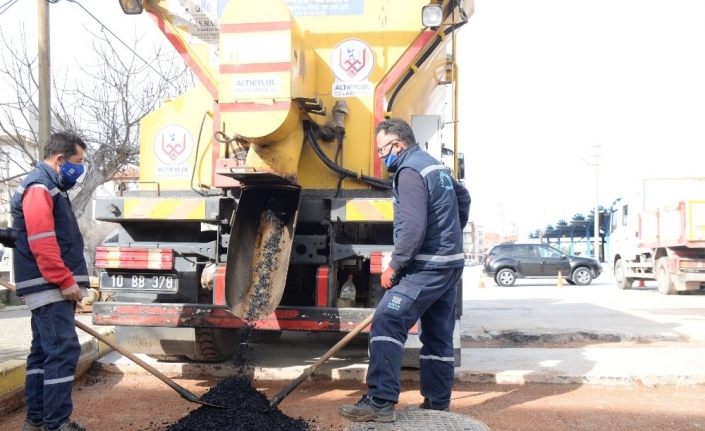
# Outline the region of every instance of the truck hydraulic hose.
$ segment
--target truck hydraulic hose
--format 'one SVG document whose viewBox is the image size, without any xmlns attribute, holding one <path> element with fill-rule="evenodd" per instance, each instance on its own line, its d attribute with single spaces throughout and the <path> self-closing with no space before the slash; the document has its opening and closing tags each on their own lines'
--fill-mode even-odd
<svg viewBox="0 0 705 431">
<path fill-rule="evenodd" d="M 305 137 L 309 142 L 313 150 L 316 154 L 326 166 L 335 172 L 349 178 L 355 179 L 363 182 L 375 188 L 388 190 L 393 187 L 389 181 L 365 175 L 361 175 L 353 171 L 344 168 L 336 164 L 328 158 L 319 145 L 314 132 L 314 127 L 311 122 L 305 120 L 304 127 Z"/>
<path fill-rule="evenodd" d="M 389 100 L 387 107 L 387 112 L 392 112 L 392 108 L 396 97 L 403 87 L 414 74 L 414 70 L 417 70 L 430 56 L 441 42 L 443 41 L 444 37 L 450 34 L 468 22 L 468 17 L 464 10 L 460 7 L 462 21 L 458 23 L 454 23 L 444 30 L 443 31 L 443 38 L 439 33 L 436 37 L 432 44 L 416 62 L 413 69 L 409 70 L 400 81 L 398 85 Z"/>
<path fill-rule="evenodd" d="M 196 148 L 194 161 L 191 178 L 190 185 L 191 189 L 198 194 L 202 196 L 206 196 L 208 194 L 195 188 L 193 184 L 197 168 L 201 137 L 205 121 L 209 113 L 206 111 L 203 116 L 199 131 L 198 138 L 196 144 Z"/>
</svg>

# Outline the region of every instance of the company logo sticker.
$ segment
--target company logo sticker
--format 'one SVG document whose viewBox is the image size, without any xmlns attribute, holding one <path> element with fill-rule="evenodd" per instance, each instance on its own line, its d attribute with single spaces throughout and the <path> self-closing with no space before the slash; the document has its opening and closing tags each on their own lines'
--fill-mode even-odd
<svg viewBox="0 0 705 431">
<path fill-rule="evenodd" d="M 191 134 L 185 127 L 178 125 L 170 125 L 161 129 L 156 135 L 153 144 L 154 151 L 158 162 L 156 168 L 156 178 L 190 178 L 191 168 L 188 166 L 178 166 L 184 165 L 191 156 L 194 149 L 194 142 Z"/>
<path fill-rule="evenodd" d="M 375 59 L 373 50 L 365 41 L 358 39 L 346 39 L 338 44 L 333 50 L 330 61 L 330 66 L 337 82 L 334 83 L 332 89 L 333 97 L 353 97 L 368 96 L 372 95 L 373 88 L 368 79 L 374 68 L 375 64 Z"/>
<path fill-rule="evenodd" d="M 372 48 L 365 42 L 359 39 L 348 39 L 341 42 L 334 48 L 330 62 L 332 71 L 338 80 L 345 82 L 358 82 L 366 80 L 373 70 L 375 63 L 374 54 Z"/>
</svg>

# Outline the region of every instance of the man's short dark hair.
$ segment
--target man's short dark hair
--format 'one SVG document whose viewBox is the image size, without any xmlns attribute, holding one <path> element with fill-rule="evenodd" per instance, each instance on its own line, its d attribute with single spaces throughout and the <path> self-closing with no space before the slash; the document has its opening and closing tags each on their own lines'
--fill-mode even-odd
<svg viewBox="0 0 705 431">
<path fill-rule="evenodd" d="M 375 135 L 383 131 L 388 135 L 396 135 L 408 148 L 416 144 L 416 138 L 410 125 L 405 121 L 400 118 L 390 118 L 382 121 L 376 128 Z"/>
<path fill-rule="evenodd" d="M 44 150 L 44 159 L 47 159 L 58 154 L 64 155 L 67 159 L 77 153 L 76 145 L 80 146 L 84 151 L 87 146 L 80 136 L 71 132 L 59 132 L 51 135 L 50 138 L 46 144 Z"/>
</svg>

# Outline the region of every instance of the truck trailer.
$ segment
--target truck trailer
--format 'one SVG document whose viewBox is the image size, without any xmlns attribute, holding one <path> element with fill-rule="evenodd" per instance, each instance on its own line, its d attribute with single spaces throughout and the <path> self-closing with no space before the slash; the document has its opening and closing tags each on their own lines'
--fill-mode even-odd
<svg viewBox="0 0 705 431">
<path fill-rule="evenodd" d="M 705 178 L 660 178 L 643 180 L 643 188 L 632 200 L 620 199 L 613 204 L 609 247 L 617 286 L 621 289 L 630 289 L 635 280 L 655 280 L 661 293 L 671 295 L 683 291 L 700 290 L 705 283 Z"/>
<path fill-rule="evenodd" d="M 379 281 L 393 250 L 391 181 L 377 154 L 374 129 L 384 118 L 399 117 L 410 123 L 422 148 L 441 161 L 443 147 L 453 147 L 453 173 L 464 172 L 458 148 L 458 68 L 456 62 L 456 33 L 474 12 L 472 0 L 421 0 L 306 2 L 286 0 L 203 0 L 199 1 L 141 0 L 130 2 L 132 12 L 147 13 L 191 68 L 201 84 L 145 117 L 140 124 L 140 177 L 137 190 L 124 189 L 119 196 L 96 201 L 96 219 L 119 224 L 116 242 L 96 249 L 96 258 L 102 301 L 93 305 L 93 323 L 116 326 L 116 341 L 133 351 L 160 358 L 222 361 L 232 357 L 246 327 L 250 341 L 275 341 L 283 331 L 349 331 L 371 314 L 385 292 Z M 418 356 L 417 327 L 411 330 L 404 365 L 414 365 Z M 352 275 L 357 294 L 354 302 L 339 302 L 339 288 Z M 456 366 L 460 364 L 459 331 L 456 324 Z M 458 289 L 457 320 L 463 306 Z"/>
</svg>

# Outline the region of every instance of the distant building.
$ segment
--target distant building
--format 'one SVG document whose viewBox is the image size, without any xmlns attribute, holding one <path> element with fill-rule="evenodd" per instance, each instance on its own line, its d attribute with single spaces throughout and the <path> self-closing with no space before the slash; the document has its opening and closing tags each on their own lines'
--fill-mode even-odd
<svg viewBox="0 0 705 431">
<path fill-rule="evenodd" d="M 484 232 L 483 237 L 482 249 L 485 254 L 494 246 L 503 242 L 502 240 L 502 236 L 500 233 L 490 232 Z"/>
<path fill-rule="evenodd" d="M 27 173 L 33 169 L 30 154 L 36 155 L 37 147 L 36 143 L 23 136 L 0 135 L 0 228 L 8 228 L 12 223 L 10 208 L 10 201 L 15 190 Z M 12 268 L 12 249 L 6 249 L 0 244 L 0 278 L 13 283 Z"/>
</svg>

